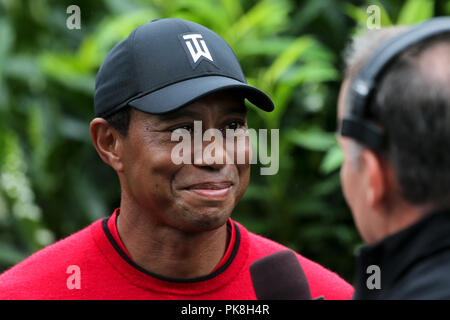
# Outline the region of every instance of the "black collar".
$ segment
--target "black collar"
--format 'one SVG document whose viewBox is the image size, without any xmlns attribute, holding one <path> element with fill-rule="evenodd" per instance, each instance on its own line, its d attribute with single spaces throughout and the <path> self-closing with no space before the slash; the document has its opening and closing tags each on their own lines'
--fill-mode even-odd
<svg viewBox="0 0 450 320">
<path fill-rule="evenodd" d="M 450 210 L 444 210 L 425 215 L 421 220 L 411 226 L 396 233 L 384 239 L 378 243 L 361 248 L 358 254 L 356 267 L 355 288 L 355 298 L 360 299 L 375 298 L 383 293 L 383 291 L 388 290 L 403 277 L 412 266 L 428 257 L 441 251 L 450 249 Z M 367 267 L 371 265 L 375 265 L 380 267 L 381 273 L 381 290 L 368 289 L 366 283 L 368 276 Z"/>
</svg>

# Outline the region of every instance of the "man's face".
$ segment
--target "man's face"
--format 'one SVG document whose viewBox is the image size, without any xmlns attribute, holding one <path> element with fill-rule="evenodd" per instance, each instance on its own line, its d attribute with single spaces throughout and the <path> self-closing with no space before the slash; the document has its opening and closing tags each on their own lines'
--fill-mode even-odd
<svg viewBox="0 0 450 320">
<path fill-rule="evenodd" d="M 189 164 L 174 164 L 171 157 L 173 149 L 180 141 L 171 141 L 172 132 L 179 128 L 190 130 L 193 137 L 194 121 L 201 121 L 203 131 L 212 128 L 224 130 L 228 129 L 247 128 L 245 106 L 242 99 L 235 97 L 228 92 L 212 94 L 176 111 L 163 115 L 155 115 L 133 110 L 130 121 L 129 131 L 126 137 L 121 138 L 123 147 L 121 156 L 123 164 L 123 171 L 119 173 L 123 192 L 139 209 L 144 211 L 157 223 L 164 224 L 187 232 L 215 229 L 224 224 L 248 187 L 250 170 L 249 161 L 244 164 L 205 164 L 204 159 L 198 163 L 193 161 Z M 249 160 L 249 143 L 236 151 L 244 153 Z M 203 142 L 204 148 L 212 142 Z"/>
</svg>

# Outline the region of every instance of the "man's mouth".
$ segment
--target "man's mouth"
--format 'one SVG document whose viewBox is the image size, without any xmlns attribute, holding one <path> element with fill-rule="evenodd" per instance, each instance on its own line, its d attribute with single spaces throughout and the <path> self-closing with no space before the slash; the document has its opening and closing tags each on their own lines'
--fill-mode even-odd
<svg viewBox="0 0 450 320">
<path fill-rule="evenodd" d="M 195 193 L 200 196 L 213 199 L 218 199 L 222 198 L 226 196 L 230 190 L 233 184 L 228 181 L 224 181 L 220 182 L 207 182 L 191 185 L 184 190 Z"/>
</svg>

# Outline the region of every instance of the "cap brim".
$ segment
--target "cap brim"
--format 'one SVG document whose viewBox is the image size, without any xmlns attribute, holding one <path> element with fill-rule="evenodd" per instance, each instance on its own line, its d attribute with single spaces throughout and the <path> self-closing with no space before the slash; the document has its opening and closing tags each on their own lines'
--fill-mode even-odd
<svg viewBox="0 0 450 320">
<path fill-rule="evenodd" d="M 249 85 L 227 77 L 219 76 L 205 76 L 182 81 L 165 87 L 133 100 L 128 103 L 131 106 L 145 112 L 156 114 L 160 114 L 170 112 L 189 104 L 202 97 L 217 91 L 228 89 L 235 89 L 240 91 L 246 99 L 248 99 L 252 104 L 261 109 L 269 112 L 274 109 L 274 105 L 270 97 L 260 90 Z"/>
</svg>

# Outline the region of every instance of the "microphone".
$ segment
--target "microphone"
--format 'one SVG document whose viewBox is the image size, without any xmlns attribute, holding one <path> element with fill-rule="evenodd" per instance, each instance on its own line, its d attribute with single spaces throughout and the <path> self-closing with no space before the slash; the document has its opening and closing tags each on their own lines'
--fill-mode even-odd
<svg viewBox="0 0 450 320">
<path fill-rule="evenodd" d="M 255 261 L 250 266 L 250 273 L 257 299 L 260 300 L 312 300 L 312 298 L 308 282 L 301 266 L 296 256 L 292 251 L 284 250 L 275 253 Z"/>
</svg>

